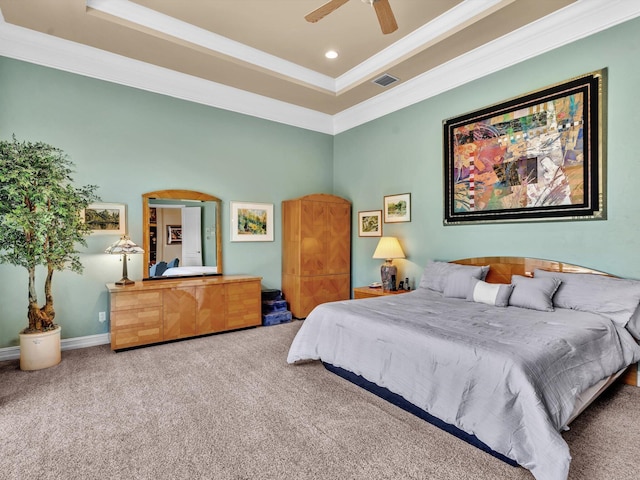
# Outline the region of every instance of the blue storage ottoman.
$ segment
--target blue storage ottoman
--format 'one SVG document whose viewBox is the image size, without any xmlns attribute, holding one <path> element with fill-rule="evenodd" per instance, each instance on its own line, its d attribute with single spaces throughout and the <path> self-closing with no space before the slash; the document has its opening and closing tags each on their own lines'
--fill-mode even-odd
<svg viewBox="0 0 640 480">
<path fill-rule="evenodd" d="M 273 289 L 263 289 L 261 293 L 262 301 L 273 301 L 282 300 L 282 294 L 281 290 Z"/>
<path fill-rule="evenodd" d="M 266 301 L 262 301 L 262 309 L 263 313 L 267 313 L 278 312 L 287 310 L 287 302 L 284 300 L 268 300 Z"/>
<path fill-rule="evenodd" d="M 292 320 L 292 313 L 286 310 L 285 311 L 281 311 L 263 314 L 262 317 L 262 325 L 265 326 L 278 325 L 276 324 L 286 323 Z"/>
<path fill-rule="evenodd" d="M 291 312 L 287 310 L 287 302 L 283 298 L 281 290 L 271 289 L 262 289 L 262 326 L 269 326 L 288 322 L 292 320 L 292 316 Z"/>
</svg>

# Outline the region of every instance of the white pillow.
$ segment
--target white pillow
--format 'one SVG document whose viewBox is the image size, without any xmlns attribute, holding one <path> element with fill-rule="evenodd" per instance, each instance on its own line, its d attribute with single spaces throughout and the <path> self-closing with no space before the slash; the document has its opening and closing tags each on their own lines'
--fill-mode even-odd
<svg viewBox="0 0 640 480">
<path fill-rule="evenodd" d="M 472 301 L 500 307 L 507 307 L 511 295 L 514 287 L 512 284 L 491 284 L 478 279 L 471 279 L 470 286 L 466 299 Z"/>
</svg>

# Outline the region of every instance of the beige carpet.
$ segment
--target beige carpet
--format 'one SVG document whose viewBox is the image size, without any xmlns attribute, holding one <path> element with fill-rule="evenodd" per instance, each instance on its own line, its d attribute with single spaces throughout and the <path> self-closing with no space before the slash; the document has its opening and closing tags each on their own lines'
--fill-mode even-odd
<svg viewBox="0 0 640 480">
<path fill-rule="evenodd" d="M 113 354 L 107 345 L 63 352 L 62 364 L 39 372 L 20 372 L 17 361 L 0 362 L 0 478 L 8 479 L 314 479 L 532 480 L 532 476 L 524 469 L 511 467 L 326 371 L 318 362 L 294 366 L 286 365 L 287 348 L 302 322 L 240 331 Z M 582 415 L 565 435 L 573 456 L 571 480 L 636 480 L 640 475 L 640 388 L 616 385 Z"/>
</svg>

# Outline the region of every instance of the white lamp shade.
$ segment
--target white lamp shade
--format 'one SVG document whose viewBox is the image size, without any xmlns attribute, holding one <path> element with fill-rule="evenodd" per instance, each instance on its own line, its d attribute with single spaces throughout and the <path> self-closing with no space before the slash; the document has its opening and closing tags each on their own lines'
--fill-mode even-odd
<svg viewBox="0 0 640 480">
<path fill-rule="evenodd" d="M 119 254 L 123 255 L 122 259 L 123 263 L 123 272 L 121 280 L 117 281 L 115 284 L 121 286 L 133 285 L 135 282 L 129 279 L 128 280 L 127 259 L 127 254 L 137 254 L 144 253 L 143 249 L 137 245 L 125 234 L 117 241 L 108 247 L 105 251 L 105 253 L 112 254 Z"/>
<path fill-rule="evenodd" d="M 373 258 L 378 259 L 386 259 L 405 258 L 405 255 L 399 242 L 396 237 L 381 237 L 375 251 L 374 250 Z"/>
<path fill-rule="evenodd" d="M 105 253 L 114 254 L 137 254 L 144 253 L 144 250 L 133 242 L 127 235 L 123 235 L 119 240 L 108 247 L 105 251 Z"/>
</svg>

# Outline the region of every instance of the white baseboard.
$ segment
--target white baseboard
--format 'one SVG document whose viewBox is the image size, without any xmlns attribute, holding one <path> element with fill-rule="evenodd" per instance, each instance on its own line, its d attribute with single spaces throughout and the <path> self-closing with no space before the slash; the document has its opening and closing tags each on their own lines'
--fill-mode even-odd
<svg viewBox="0 0 640 480">
<path fill-rule="evenodd" d="M 99 334 L 81 337 L 70 338 L 61 340 L 61 350 L 68 350 L 91 347 L 110 343 L 110 333 L 105 333 L 103 334 Z M 0 348 L 0 361 L 20 359 L 20 350 L 19 346 Z"/>
</svg>

